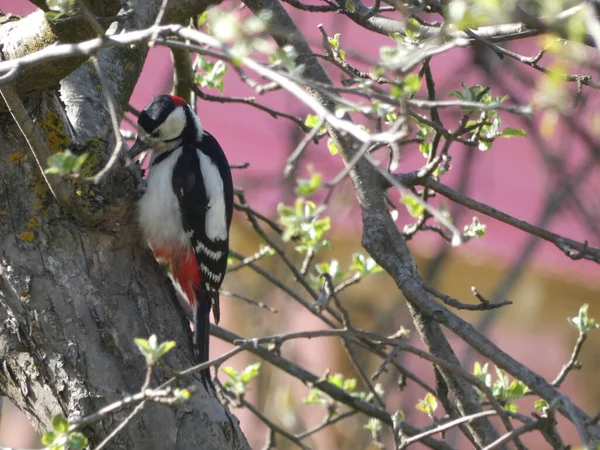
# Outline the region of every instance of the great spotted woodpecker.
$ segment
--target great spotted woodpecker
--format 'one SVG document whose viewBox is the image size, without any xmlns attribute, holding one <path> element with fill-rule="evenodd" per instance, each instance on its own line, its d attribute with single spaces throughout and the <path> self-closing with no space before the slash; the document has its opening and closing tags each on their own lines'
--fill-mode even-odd
<svg viewBox="0 0 600 450">
<path fill-rule="evenodd" d="M 138 137 L 130 152 L 132 158 L 149 149 L 152 153 L 146 190 L 139 202 L 138 215 L 140 227 L 157 260 L 169 264 L 171 278 L 180 289 L 193 309 L 194 329 L 193 339 L 199 363 L 207 361 L 209 356 L 209 315 L 212 307 L 215 323 L 220 321 L 219 290 L 226 272 L 229 244 L 229 232 L 233 208 L 233 185 L 229 164 L 222 149 L 214 137 L 204 130 L 197 116 L 180 96 L 159 95 L 142 111 L 138 119 Z M 207 379 L 210 372 L 206 371 L 202 374 Z"/>
</svg>

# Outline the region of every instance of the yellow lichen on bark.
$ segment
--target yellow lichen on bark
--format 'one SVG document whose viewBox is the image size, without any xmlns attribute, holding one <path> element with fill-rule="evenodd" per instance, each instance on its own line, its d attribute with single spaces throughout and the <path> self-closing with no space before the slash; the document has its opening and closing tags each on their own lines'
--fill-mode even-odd
<svg viewBox="0 0 600 450">
<path fill-rule="evenodd" d="M 23 152 L 14 152 L 9 155 L 9 159 L 11 163 L 16 164 L 20 164 L 22 159 L 25 155 L 25 153 Z"/>
<path fill-rule="evenodd" d="M 35 236 L 36 235 L 32 232 L 28 231 L 23 231 L 25 232 L 20 233 L 20 238 L 24 241 L 28 242 L 32 242 L 34 240 Z"/>
</svg>

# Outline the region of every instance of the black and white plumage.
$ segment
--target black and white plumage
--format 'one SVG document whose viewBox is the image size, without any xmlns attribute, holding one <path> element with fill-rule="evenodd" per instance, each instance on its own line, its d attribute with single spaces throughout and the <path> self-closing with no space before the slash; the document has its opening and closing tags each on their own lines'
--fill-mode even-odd
<svg viewBox="0 0 600 450">
<path fill-rule="evenodd" d="M 138 138 L 130 152 L 132 157 L 146 150 L 152 150 L 152 155 L 146 190 L 139 203 L 139 223 L 143 234 L 158 259 L 170 265 L 171 278 L 176 283 L 194 310 L 194 341 L 200 362 L 208 361 L 209 317 L 212 308 L 216 323 L 220 319 L 219 292 L 226 271 L 229 246 L 229 231 L 233 210 L 233 185 L 229 164 L 222 149 L 214 137 L 203 130 L 199 119 L 182 98 L 160 94 L 142 112 L 138 120 Z"/>
</svg>

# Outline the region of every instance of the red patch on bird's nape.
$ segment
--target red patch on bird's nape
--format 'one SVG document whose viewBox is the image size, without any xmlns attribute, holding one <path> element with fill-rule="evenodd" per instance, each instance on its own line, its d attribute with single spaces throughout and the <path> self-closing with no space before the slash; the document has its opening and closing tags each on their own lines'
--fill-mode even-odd
<svg viewBox="0 0 600 450">
<path fill-rule="evenodd" d="M 185 101 L 182 97 L 176 96 L 170 96 L 170 97 L 172 100 L 175 107 L 183 106 L 187 103 Z"/>
</svg>

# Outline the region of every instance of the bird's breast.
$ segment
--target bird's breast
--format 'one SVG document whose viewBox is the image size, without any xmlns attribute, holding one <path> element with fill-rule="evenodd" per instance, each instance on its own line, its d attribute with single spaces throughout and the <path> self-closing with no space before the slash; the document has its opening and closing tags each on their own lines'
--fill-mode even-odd
<svg viewBox="0 0 600 450">
<path fill-rule="evenodd" d="M 152 247 L 162 247 L 166 246 L 178 248 L 185 250 L 190 247 L 189 236 L 184 229 L 178 200 L 172 188 L 172 175 L 174 166 L 181 154 L 181 149 L 176 149 L 165 159 L 158 164 L 151 168 L 147 183 L 147 189 L 138 204 L 138 220 L 144 237 Z"/>
</svg>

